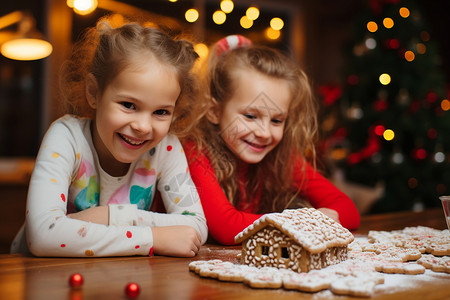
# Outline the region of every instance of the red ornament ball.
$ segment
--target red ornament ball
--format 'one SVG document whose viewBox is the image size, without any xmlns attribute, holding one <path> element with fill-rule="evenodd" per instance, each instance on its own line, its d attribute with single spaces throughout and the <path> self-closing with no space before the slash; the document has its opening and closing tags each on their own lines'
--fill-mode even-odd
<svg viewBox="0 0 450 300">
<path fill-rule="evenodd" d="M 78 273 L 75 273 L 71 275 L 69 279 L 69 283 L 71 287 L 76 288 L 81 287 L 84 281 L 83 277 L 82 275 Z"/>
<path fill-rule="evenodd" d="M 138 284 L 134 283 L 130 283 L 126 285 L 125 289 L 125 293 L 128 298 L 134 298 L 138 296 L 140 292 L 140 288 Z"/>
</svg>

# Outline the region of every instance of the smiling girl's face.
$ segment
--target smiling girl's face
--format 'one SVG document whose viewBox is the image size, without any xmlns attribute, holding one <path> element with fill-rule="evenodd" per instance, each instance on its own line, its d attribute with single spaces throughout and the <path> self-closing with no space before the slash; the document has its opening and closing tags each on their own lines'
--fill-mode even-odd
<svg viewBox="0 0 450 300">
<path fill-rule="evenodd" d="M 137 159 L 144 153 L 157 145 L 168 133 L 176 103 L 181 91 L 175 68 L 159 63 L 153 56 L 146 60 L 141 57 L 141 63 L 131 65 L 120 72 L 105 88 L 104 92 L 100 94 L 95 79 L 92 75 L 87 83 L 87 96 L 89 103 L 96 111 L 92 131 L 94 145 L 97 151 L 102 168 L 112 176 L 120 176 L 126 173 L 129 164 Z"/>
<path fill-rule="evenodd" d="M 254 70 L 248 70 L 238 69 L 233 74 L 236 89 L 230 99 L 221 107 L 215 102 L 208 113 L 209 120 L 213 123 L 219 125 L 221 135 L 228 148 L 240 159 L 245 162 L 253 164 L 262 161 L 265 156 L 277 146 L 282 139 L 289 107 L 292 98 L 287 81 L 267 76 L 260 73 Z"/>
</svg>

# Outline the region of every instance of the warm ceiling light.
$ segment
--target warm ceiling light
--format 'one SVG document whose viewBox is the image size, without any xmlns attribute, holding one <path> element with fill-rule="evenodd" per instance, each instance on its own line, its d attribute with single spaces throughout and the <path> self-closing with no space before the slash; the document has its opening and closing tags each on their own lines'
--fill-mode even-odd
<svg viewBox="0 0 450 300">
<path fill-rule="evenodd" d="M 96 9 L 98 5 L 98 1 L 96 0 L 73 0 L 72 6 L 73 4 L 73 10 L 78 14 L 82 15 L 86 15 L 91 13 Z M 69 1 L 66 2 L 69 7 Z"/>
<path fill-rule="evenodd" d="M 35 60 L 44 58 L 50 55 L 53 49 L 52 45 L 43 39 L 41 34 L 35 29 L 35 19 L 30 15 L 20 11 L 16 11 L 0 18 L 0 29 L 8 27 L 17 23 L 19 28 L 15 31 L 7 31 L 1 32 L 9 38 L 0 41 L 1 46 L 0 50 L 1 54 L 8 58 L 16 60 Z"/>
<path fill-rule="evenodd" d="M 1 46 L 1 54 L 8 58 L 16 60 L 36 60 L 44 58 L 50 55 L 53 49 L 52 45 L 48 42 L 44 40 L 38 39 L 25 38 L 21 39 L 16 39 L 9 41 L 5 43 Z"/>
</svg>

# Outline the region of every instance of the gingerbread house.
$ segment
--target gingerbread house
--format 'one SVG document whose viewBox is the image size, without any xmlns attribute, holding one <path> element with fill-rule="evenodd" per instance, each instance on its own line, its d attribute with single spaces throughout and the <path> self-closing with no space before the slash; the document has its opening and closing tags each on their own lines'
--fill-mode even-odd
<svg viewBox="0 0 450 300">
<path fill-rule="evenodd" d="M 264 215 L 237 235 L 235 241 L 242 244 L 241 263 L 247 265 L 259 267 L 273 267 L 290 269 L 297 272 L 308 272 L 314 269 L 320 269 L 347 260 L 347 245 L 355 239 L 349 231 L 333 220 L 314 208 L 293 209 L 286 210 L 281 213 L 273 213 Z"/>
</svg>

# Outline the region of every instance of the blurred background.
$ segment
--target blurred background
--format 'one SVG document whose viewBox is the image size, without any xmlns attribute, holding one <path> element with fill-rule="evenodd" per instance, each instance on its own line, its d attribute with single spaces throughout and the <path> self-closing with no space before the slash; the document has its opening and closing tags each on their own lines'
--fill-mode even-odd
<svg viewBox="0 0 450 300">
<path fill-rule="evenodd" d="M 279 49 L 295 60 L 310 76 L 320 107 L 319 166 L 323 173 L 353 200 L 361 214 L 366 214 L 410 210 L 420 210 L 441 205 L 438 196 L 450 193 L 450 105 L 448 94 L 450 75 L 449 1 L 405 0 L 279 0 L 275 1 L 183 0 L 15 0 L 2 3 L 0 7 L 0 124 L 0 253 L 8 252 L 10 242 L 24 220 L 27 187 L 41 139 L 51 122 L 62 115 L 59 104 L 58 72 L 73 43 L 87 27 L 93 26 L 99 18 L 105 15 L 113 15 L 119 22 L 123 18 L 138 18 L 163 25 L 175 33 L 185 34 L 194 42 L 201 57 L 207 56 L 208 46 L 228 34 L 243 34 L 254 42 Z M 30 44 L 8 51 L 6 45 L 24 38 L 32 38 L 41 42 L 42 50 L 34 50 Z"/>
</svg>

